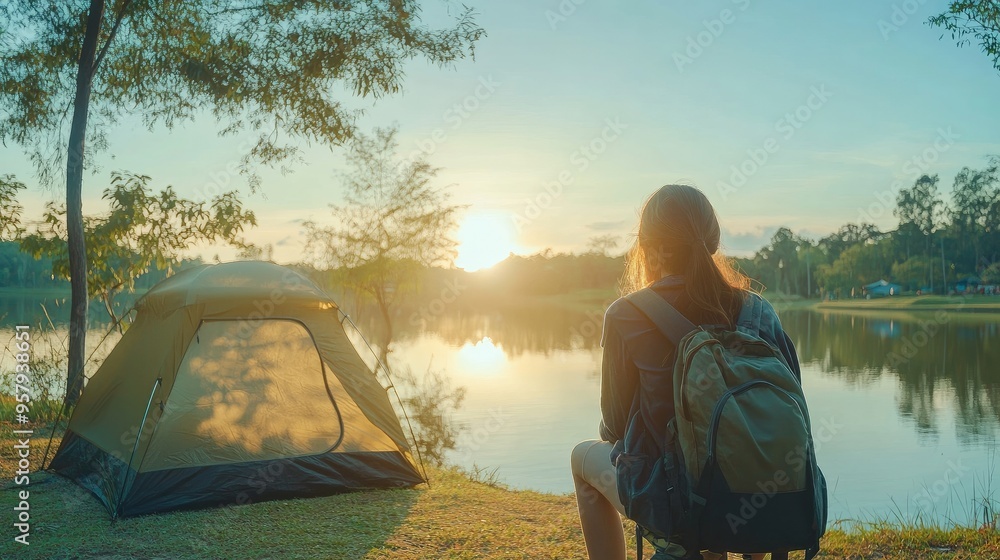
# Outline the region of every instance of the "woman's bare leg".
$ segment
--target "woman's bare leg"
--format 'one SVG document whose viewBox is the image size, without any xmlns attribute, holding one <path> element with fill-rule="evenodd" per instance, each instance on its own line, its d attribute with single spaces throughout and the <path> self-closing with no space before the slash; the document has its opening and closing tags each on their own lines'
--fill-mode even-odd
<svg viewBox="0 0 1000 560">
<path fill-rule="evenodd" d="M 573 449 L 571 463 L 578 507 L 589 557 L 592 560 L 625 560 L 625 541 L 620 514 L 623 510 L 617 495 L 615 471 L 610 460 L 610 454 L 612 447 L 610 443 L 596 440 L 589 440 L 580 443 Z"/>
<path fill-rule="evenodd" d="M 622 560 L 626 559 L 625 548 L 625 541 L 621 518 L 624 514 L 624 508 L 619 501 L 615 471 L 610 459 L 612 445 L 608 442 L 596 440 L 587 440 L 580 443 L 573 449 L 571 462 L 579 514 L 590 560 Z M 706 551 L 702 553 L 704 560 L 725 560 L 726 556 Z M 764 560 L 766 554 L 752 554 L 752 560 Z"/>
</svg>

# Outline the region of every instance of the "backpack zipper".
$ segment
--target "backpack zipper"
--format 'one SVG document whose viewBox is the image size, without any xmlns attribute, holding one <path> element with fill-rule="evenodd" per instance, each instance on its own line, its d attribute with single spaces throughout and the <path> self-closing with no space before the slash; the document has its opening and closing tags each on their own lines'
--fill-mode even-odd
<svg viewBox="0 0 1000 560">
<path fill-rule="evenodd" d="M 805 412 L 794 395 L 769 381 L 758 379 L 747 382 L 727 391 L 719 400 L 714 408 L 707 443 L 708 453 L 707 462 L 711 462 L 714 459 L 719 420 L 722 414 L 724 406 L 729 399 L 750 389 L 757 385 L 767 385 L 791 399 L 795 404 L 800 414 L 804 419 L 808 418 Z M 811 447 L 811 436 L 808 421 L 805 426 L 807 429 Z"/>
<path fill-rule="evenodd" d="M 721 341 L 714 337 L 700 343 L 686 353 L 687 359 L 685 362 L 684 367 L 681 371 L 689 371 L 692 362 L 698 351 L 704 347 L 713 344 L 721 344 Z M 775 349 L 765 342 L 763 341 L 748 341 L 743 344 L 747 345 L 764 346 L 773 352 Z M 681 391 L 681 410 L 684 415 L 687 416 L 687 400 Z"/>
</svg>

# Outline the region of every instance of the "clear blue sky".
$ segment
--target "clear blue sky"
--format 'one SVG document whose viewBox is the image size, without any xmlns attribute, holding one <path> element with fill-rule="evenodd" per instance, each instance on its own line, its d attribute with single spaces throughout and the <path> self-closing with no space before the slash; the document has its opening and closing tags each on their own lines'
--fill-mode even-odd
<svg viewBox="0 0 1000 560">
<path fill-rule="evenodd" d="M 912 184 L 920 171 L 913 158 L 933 160 L 926 171 L 940 174 L 946 194 L 958 169 L 983 165 L 988 154 L 1000 154 L 1000 75 L 976 45 L 960 48 L 924 21 L 947 7 L 944 1 L 761 2 L 750 0 L 612 2 L 608 0 L 516 0 L 501 2 L 470 0 L 488 34 L 477 46 L 476 58 L 442 70 L 418 60 L 410 64 L 402 96 L 351 103 L 368 109 L 362 128 L 399 123 L 403 153 L 410 153 L 440 129 L 430 162 L 443 168 L 439 178 L 471 215 L 501 215 L 515 224 L 518 250 L 581 250 L 591 236 L 609 233 L 626 237 L 633 231 L 638 204 L 660 185 L 681 180 L 703 188 L 718 209 L 729 253 L 746 254 L 762 246 L 779 225 L 811 237 L 826 235 L 872 208 L 872 220 L 885 230 L 896 227 L 890 208 L 882 211 L 877 194 Z M 155 186 L 173 185 L 182 195 L 194 196 L 239 157 L 240 138 L 217 139 L 210 117 L 179 130 L 148 132 L 128 118 L 111 135 L 109 152 L 97 158 L 103 170 L 85 178 L 85 213 L 102 209 L 99 197 L 113 168 L 152 175 Z M 278 262 L 296 261 L 301 253 L 301 219 L 329 220 L 326 204 L 339 201 L 343 192 L 333 173 L 343 164 L 338 152 L 312 146 L 293 174 L 265 173 L 262 194 L 247 197 L 261 224 L 249 237 L 257 243 L 274 243 Z M 16 147 L 0 151 L 0 169 L 14 172 L 33 187 L 26 197 L 28 218 L 40 215 L 42 201 L 59 193 L 41 191 Z M 438 20 L 441 3 L 428 2 L 427 19 Z M 734 169 L 750 170 L 741 186 Z M 590 145 L 602 153 L 586 155 L 580 148 Z M 464 103 L 469 110 L 460 114 L 452 108 Z M 554 188 L 561 175 L 569 181 Z M 558 194 L 550 199 L 544 185 Z"/>
</svg>

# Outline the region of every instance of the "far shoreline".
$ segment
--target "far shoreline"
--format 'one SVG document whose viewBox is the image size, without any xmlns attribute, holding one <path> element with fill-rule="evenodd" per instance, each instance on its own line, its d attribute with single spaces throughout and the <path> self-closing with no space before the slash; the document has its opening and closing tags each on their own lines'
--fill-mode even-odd
<svg viewBox="0 0 1000 560">
<path fill-rule="evenodd" d="M 881 311 L 921 313 L 943 311 L 947 312 L 1000 314 L 1000 296 L 976 295 L 965 296 L 959 295 L 906 295 L 881 297 L 873 299 L 851 298 L 836 300 L 807 299 L 797 295 L 790 296 L 765 291 L 762 295 L 779 311 L 794 310 L 837 311 Z M 525 304 L 540 303 L 578 309 L 605 308 L 621 295 L 616 288 L 579 290 L 563 293 L 540 295 L 527 295 L 505 294 L 498 299 L 511 304 L 519 300 Z M 69 287 L 28 287 L 24 288 L 0 287 L 0 297 L 63 298 L 69 298 L 71 294 Z M 139 296 L 147 289 L 138 289 L 131 294 L 125 293 L 118 296 Z"/>
</svg>

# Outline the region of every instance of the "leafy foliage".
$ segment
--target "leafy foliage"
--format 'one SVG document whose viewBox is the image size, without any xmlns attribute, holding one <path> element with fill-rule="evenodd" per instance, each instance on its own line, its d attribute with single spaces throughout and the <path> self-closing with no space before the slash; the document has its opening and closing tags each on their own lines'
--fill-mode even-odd
<svg viewBox="0 0 1000 560">
<path fill-rule="evenodd" d="M 986 283 L 995 284 L 1000 284 L 1000 261 L 992 264 L 983 271 L 981 276 L 981 280 Z"/>
<path fill-rule="evenodd" d="M 931 234 L 939 224 L 942 216 L 943 203 L 940 199 L 937 187 L 939 180 L 937 175 L 932 176 L 922 175 L 910 189 L 902 189 L 897 196 L 897 206 L 893 213 L 899 218 L 901 224 L 913 224 L 920 233 L 926 236 Z"/>
<path fill-rule="evenodd" d="M 0 208 L 2 208 L 2 212 L 0 212 L 0 241 L 17 239 L 21 232 L 20 217 L 23 209 L 16 200 L 17 191 L 25 189 L 24 184 L 16 180 L 14 176 L 9 174 L 0 176 Z"/>
<path fill-rule="evenodd" d="M 421 23 L 422 5 L 415 0 L 164 0 L 117 0 L 109 3 L 100 35 L 90 106 L 92 117 L 88 132 L 91 145 L 107 147 L 107 131 L 123 115 L 136 113 L 151 130 L 159 124 L 171 128 L 211 113 L 221 125 L 220 134 L 249 136 L 242 169 L 252 173 L 252 163 L 273 164 L 299 158 L 301 148 L 296 139 L 337 146 L 352 136 L 360 110 L 344 107 L 342 98 L 356 96 L 376 98 L 402 90 L 405 63 L 419 56 L 442 67 L 474 54 L 474 44 L 485 32 L 475 23 L 473 10 L 466 8 L 454 15 L 452 25 L 438 30 Z M 91 0 L 19 0 L 0 4 L 0 16 L 10 31 L 0 34 L 0 141 L 11 140 L 28 148 L 42 180 L 51 182 L 65 153 L 65 123 L 67 112 L 73 105 L 80 46 Z"/>
<path fill-rule="evenodd" d="M 347 191 L 344 204 L 331 206 L 335 221 L 334 225 L 323 226 L 311 221 L 304 224 L 307 234 L 307 253 L 313 254 L 318 262 L 330 268 L 341 269 L 343 281 L 352 288 L 370 295 L 379 306 L 390 330 L 389 309 L 402 289 L 415 283 L 419 268 L 453 262 L 457 243 L 451 236 L 456 226 L 456 212 L 462 207 L 449 204 L 450 195 L 444 188 L 431 185 L 439 169 L 431 167 L 423 156 L 411 161 L 396 160 L 396 128 L 376 129 L 374 136 L 358 134 L 346 158 L 352 170 L 343 177 Z"/>
<path fill-rule="evenodd" d="M 137 114 L 151 130 L 159 124 L 170 128 L 210 112 L 222 127 L 220 133 L 251 136 L 241 167 L 254 190 L 260 184 L 253 163 L 272 165 L 300 158 L 300 144 L 278 139 L 282 136 L 334 146 L 351 138 L 360 109 L 346 109 L 339 98 L 352 95 L 375 98 L 401 90 L 404 62 L 419 56 L 441 66 L 473 54 L 473 45 L 483 34 L 470 9 L 463 9 L 450 28 L 432 29 L 422 25 L 418 0 L 14 0 L 0 4 L 0 16 L 5 26 L 0 32 L 0 144 L 10 140 L 26 148 L 42 183 L 53 182 L 59 169 L 65 169 L 68 264 L 73 273 L 70 328 L 67 404 L 74 404 L 82 388 L 88 300 L 88 268 L 82 200 L 83 170 L 93 167 L 86 140 L 99 149 L 107 148 L 107 131 L 122 115 Z"/>
<path fill-rule="evenodd" d="M 590 237 L 587 244 L 587 253 L 590 254 L 605 256 L 610 256 L 611 252 L 618 248 L 621 242 L 620 236 L 609 234 L 604 234 Z"/>
<path fill-rule="evenodd" d="M 904 261 L 895 263 L 891 267 L 891 277 L 893 281 L 903 286 L 903 290 L 916 290 L 920 289 L 927 283 L 928 271 L 935 267 L 941 265 L 930 258 L 925 256 L 913 256 Z"/>
<path fill-rule="evenodd" d="M 466 393 L 464 386 L 452 389 L 448 380 L 441 372 L 429 369 L 423 377 L 419 378 L 408 369 L 401 374 L 397 373 L 397 384 L 402 386 L 403 394 L 401 401 L 413 424 L 415 443 L 421 458 L 435 466 L 442 466 L 445 462 L 445 453 L 456 447 L 460 427 L 451 420 L 451 413 L 461 405 Z"/>
<path fill-rule="evenodd" d="M 109 201 L 111 208 L 107 215 L 85 218 L 85 230 L 89 242 L 87 246 L 89 296 L 102 298 L 107 304 L 120 290 L 133 288 L 135 279 L 152 268 L 167 269 L 193 244 L 224 242 L 241 247 L 245 245 L 240 236 L 246 227 L 256 225 L 255 214 L 244 209 L 235 192 L 225 193 L 208 202 L 196 202 L 178 197 L 170 186 L 156 194 L 148 187 L 150 177 L 141 175 L 112 173 L 111 187 L 104 191 L 103 198 Z M 21 242 L 22 249 L 36 258 L 47 257 L 52 259 L 53 274 L 67 279 L 70 275 L 66 241 L 65 206 L 49 202 L 42 221 L 33 232 L 24 236 Z"/>
<path fill-rule="evenodd" d="M 934 26 L 941 27 L 950 32 L 951 38 L 960 46 L 969 46 L 973 38 L 978 42 L 984 54 L 991 58 L 995 69 L 1000 70 L 1000 1 L 994 0 L 956 0 L 951 2 L 947 11 L 929 18 L 928 23 Z"/>
</svg>

